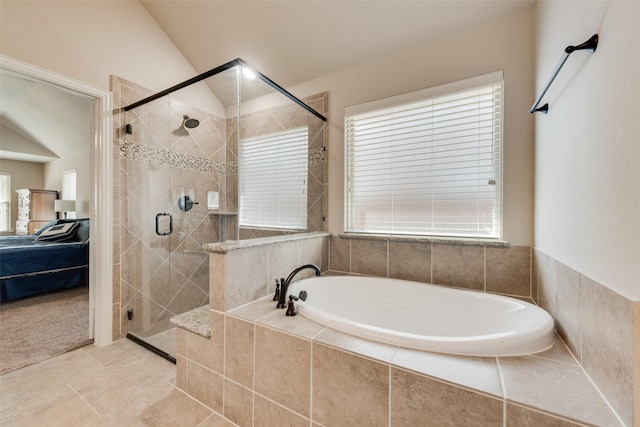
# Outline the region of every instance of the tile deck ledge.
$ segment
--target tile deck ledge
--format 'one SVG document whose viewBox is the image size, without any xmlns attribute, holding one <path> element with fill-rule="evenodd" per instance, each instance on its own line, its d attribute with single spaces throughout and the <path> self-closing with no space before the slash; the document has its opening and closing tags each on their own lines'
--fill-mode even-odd
<svg viewBox="0 0 640 427">
<path fill-rule="evenodd" d="M 299 240 L 321 237 L 330 236 L 331 234 L 327 232 L 312 232 L 308 233 L 292 234 L 287 235 L 241 240 L 237 240 L 203 244 L 203 250 L 210 253 L 226 253 L 230 251 L 247 248 L 267 245 L 280 242 Z"/>
<path fill-rule="evenodd" d="M 170 323 L 175 326 L 194 333 L 206 338 L 210 338 L 212 334 L 209 322 L 209 305 L 200 307 L 178 315 L 174 316 L 170 319 Z"/>
<path fill-rule="evenodd" d="M 259 326 L 271 328 L 319 344 L 325 345 L 428 377 L 503 400 L 505 404 L 526 407 L 580 426 L 584 425 L 605 427 L 624 426 L 558 336 L 551 350 L 534 355 L 515 357 L 470 357 L 418 351 L 375 342 L 349 335 L 324 326 L 302 316 L 286 317 L 283 310 L 276 309 L 271 297 L 264 297 L 258 300 L 232 310 L 226 314 Z"/>
</svg>

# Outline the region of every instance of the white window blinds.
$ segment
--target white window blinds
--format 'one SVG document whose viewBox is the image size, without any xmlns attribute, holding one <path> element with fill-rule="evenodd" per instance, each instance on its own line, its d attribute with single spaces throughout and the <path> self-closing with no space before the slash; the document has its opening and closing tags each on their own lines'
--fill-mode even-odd
<svg viewBox="0 0 640 427">
<path fill-rule="evenodd" d="M 502 71 L 454 83 L 347 108 L 345 112 L 345 149 L 346 177 L 345 228 L 347 232 L 483 238 L 501 238 L 502 138 Z"/>
<path fill-rule="evenodd" d="M 11 175 L 8 173 L 0 173 L 0 232 L 8 232 L 12 230 L 11 223 Z"/>
<path fill-rule="evenodd" d="M 63 172 L 62 183 L 61 200 L 76 200 L 77 173 L 75 169 Z M 66 212 L 66 218 L 76 218 L 76 212 L 75 211 L 71 212 Z M 78 207 L 76 205 L 76 210 Z"/>
<path fill-rule="evenodd" d="M 307 228 L 307 190 L 308 168 L 308 128 L 297 128 L 278 133 L 242 140 L 239 145 L 239 182 L 240 204 L 239 222 L 241 226 L 252 227 L 302 230 Z"/>
</svg>

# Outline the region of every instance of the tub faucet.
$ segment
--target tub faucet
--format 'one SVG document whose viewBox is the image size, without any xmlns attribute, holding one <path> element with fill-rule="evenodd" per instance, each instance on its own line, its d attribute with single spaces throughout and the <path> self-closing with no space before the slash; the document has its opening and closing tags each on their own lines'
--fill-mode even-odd
<svg viewBox="0 0 640 427">
<path fill-rule="evenodd" d="M 289 276 L 285 279 L 281 279 L 280 284 L 280 289 L 279 293 L 278 298 L 277 308 L 286 308 L 286 298 L 288 287 L 296 274 L 303 270 L 307 269 L 311 269 L 315 270 L 316 276 L 320 276 L 321 272 L 319 268 L 315 265 L 311 264 L 307 264 L 293 270 Z"/>
</svg>

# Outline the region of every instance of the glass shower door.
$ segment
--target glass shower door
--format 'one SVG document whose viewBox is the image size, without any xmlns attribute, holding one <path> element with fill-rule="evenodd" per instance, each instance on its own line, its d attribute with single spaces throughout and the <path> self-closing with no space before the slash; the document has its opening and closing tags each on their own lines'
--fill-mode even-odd
<svg viewBox="0 0 640 427">
<path fill-rule="evenodd" d="M 125 292 L 124 296 L 128 337 L 171 359 L 175 357 L 175 329 L 169 321 L 172 317 L 208 303 L 208 257 L 200 247 L 211 239 L 211 225 L 205 208 L 199 204 L 203 196 L 198 188 L 200 176 L 177 161 L 180 146 L 187 146 L 191 135 L 182 128 L 180 107 L 167 96 L 127 113 L 127 130 L 121 150 L 123 154 L 121 180 L 126 192 L 122 208 L 122 229 L 121 290 Z"/>
</svg>

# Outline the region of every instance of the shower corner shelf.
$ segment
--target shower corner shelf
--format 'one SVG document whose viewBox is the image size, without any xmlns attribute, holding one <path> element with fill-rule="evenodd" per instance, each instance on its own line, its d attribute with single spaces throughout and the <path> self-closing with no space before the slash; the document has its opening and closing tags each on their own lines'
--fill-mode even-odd
<svg viewBox="0 0 640 427">
<path fill-rule="evenodd" d="M 210 210 L 208 211 L 209 215 L 231 216 L 239 215 L 238 214 L 238 212 L 229 212 L 213 210 Z"/>
</svg>

